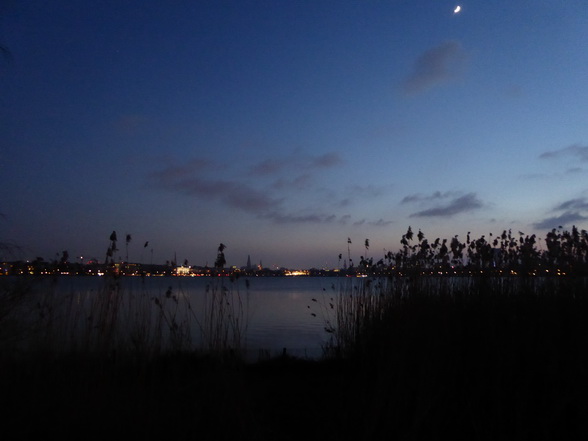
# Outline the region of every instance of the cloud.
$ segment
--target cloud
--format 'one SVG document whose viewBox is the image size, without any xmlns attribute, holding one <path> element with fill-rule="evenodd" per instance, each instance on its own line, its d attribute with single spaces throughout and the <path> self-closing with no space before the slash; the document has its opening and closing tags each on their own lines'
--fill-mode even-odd
<svg viewBox="0 0 588 441">
<path fill-rule="evenodd" d="M 168 183 L 180 179 L 191 176 L 195 173 L 207 170 L 215 166 L 210 161 L 201 159 L 193 159 L 181 165 L 170 165 L 158 171 L 151 174 L 151 177 L 163 183 L 167 182 Z"/>
<path fill-rule="evenodd" d="M 339 153 L 335 152 L 330 152 L 317 157 L 310 158 L 310 165 L 316 168 L 327 168 L 339 165 L 343 163 L 343 161 Z"/>
<path fill-rule="evenodd" d="M 281 204 L 282 200 L 272 198 L 263 193 L 242 184 L 236 185 L 231 183 L 231 187 L 230 191 L 222 195 L 223 200 L 230 206 L 241 209 L 244 211 L 257 214 L 274 208 Z"/>
<path fill-rule="evenodd" d="M 347 193 L 357 197 L 365 198 L 366 197 L 379 197 L 387 194 L 391 191 L 392 187 L 391 185 L 383 186 L 378 186 L 370 184 L 365 186 L 354 185 L 350 187 Z"/>
<path fill-rule="evenodd" d="M 271 197 L 266 194 L 240 182 L 214 179 L 205 179 L 195 176 L 200 167 L 205 167 L 206 163 L 195 162 L 190 165 L 180 166 L 169 166 L 160 171 L 151 174 L 151 178 L 157 186 L 182 194 L 218 200 L 231 207 L 240 209 L 247 212 L 257 214 L 264 213 L 279 206 L 282 201 Z"/>
<path fill-rule="evenodd" d="M 544 180 L 553 178 L 555 176 L 544 173 L 525 173 L 527 174 L 522 174 L 518 176 L 520 179 L 529 180 Z"/>
<path fill-rule="evenodd" d="M 379 220 L 375 221 L 369 221 L 364 218 L 353 223 L 354 226 L 359 226 L 367 224 L 367 225 L 379 227 L 384 227 L 389 225 L 393 223 L 393 221 L 386 221 L 381 218 Z"/>
<path fill-rule="evenodd" d="M 449 217 L 460 213 L 469 212 L 481 208 L 483 205 L 481 201 L 477 198 L 475 193 L 468 193 L 466 195 L 452 199 L 449 203 L 439 206 L 414 213 L 409 216 L 412 217 Z"/>
<path fill-rule="evenodd" d="M 352 201 L 351 200 L 350 198 L 343 198 L 334 204 L 340 207 L 346 207 L 350 205 Z"/>
<path fill-rule="evenodd" d="M 588 146 L 584 146 L 577 144 L 575 144 L 561 149 L 550 151 L 545 152 L 540 155 L 539 158 L 544 159 L 551 159 L 563 157 L 571 157 L 583 162 L 588 161 Z"/>
<path fill-rule="evenodd" d="M 441 192 L 437 191 L 428 196 L 420 194 L 415 194 L 406 196 L 401 200 L 401 204 L 411 203 L 420 202 L 418 203 L 426 202 L 443 199 L 458 195 L 454 192 Z"/>
<path fill-rule="evenodd" d="M 375 226 L 382 227 L 387 226 L 393 223 L 393 221 L 386 221 L 380 218 L 379 220 L 375 221 L 370 221 L 369 224 Z"/>
<path fill-rule="evenodd" d="M 524 96 L 524 90 L 522 86 L 517 84 L 513 84 L 506 88 L 505 92 L 508 97 L 513 98 L 519 98 L 523 96 Z"/>
<path fill-rule="evenodd" d="M 537 223 L 533 224 L 534 227 L 538 229 L 550 229 L 557 228 L 560 226 L 569 226 L 577 222 L 586 220 L 588 217 L 584 216 L 577 212 L 567 211 L 558 216 L 547 218 Z"/>
<path fill-rule="evenodd" d="M 291 180 L 289 180 L 282 178 L 277 179 L 272 185 L 273 188 L 278 189 L 284 189 L 293 188 L 299 190 L 303 189 L 308 188 L 312 181 L 312 177 L 309 173 L 305 173 L 298 176 Z"/>
<path fill-rule="evenodd" d="M 301 157 L 283 161 L 272 159 L 261 161 L 251 168 L 246 174 L 256 171 L 258 175 L 277 173 L 292 167 L 297 171 L 302 169 L 304 173 L 288 178 L 279 176 L 273 185 L 258 189 L 250 183 L 254 181 L 244 176 L 247 180 L 237 178 L 221 179 L 208 173 L 218 166 L 213 162 L 202 160 L 194 160 L 179 165 L 175 164 L 167 165 L 152 173 L 148 177 L 152 185 L 174 193 L 195 197 L 205 201 L 218 202 L 227 206 L 253 215 L 260 219 L 266 219 L 276 223 L 345 223 L 350 219 L 347 215 L 340 218 L 333 214 L 314 213 L 308 214 L 288 213 L 284 206 L 286 199 L 282 190 L 294 189 L 299 190 L 307 189 L 312 185 L 313 175 L 309 170 L 332 167 L 343 161 L 338 153 L 327 153 L 323 155 Z"/>
<path fill-rule="evenodd" d="M 294 154 L 285 156 L 281 158 L 273 158 L 265 159 L 251 166 L 249 170 L 249 175 L 270 175 L 285 171 L 292 170 L 297 171 L 301 170 L 330 168 L 345 163 L 338 152 L 328 152 L 321 155 L 315 156 L 300 155 Z"/>
<path fill-rule="evenodd" d="M 564 202 L 558 205 L 553 211 L 568 210 L 583 210 L 588 211 L 588 200 L 585 198 L 575 198 L 577 199 L 572 199 Z"/>
<path fill-rule="evenodd" d="M 574 174 L 581 173 L 585 170 L 583 168 L 579 167 L 570 167 L 572 168 L 568 168 L 565 173 L 568 174 Z"/>
<path fill-rule="evenodd" d="M 584 173 L 585 169 L 581 167 L 571 167 L 562 172 L 546 173 L 532 173 L 522 174 L 518 176 L 520 179 L 529 180 L 540 180 L 544 181 L 559 180 L 572 176 Z"/>
<path fill-rule="evenodd" d="M 344 216 L 338 220 L 336 215 L 332 214 L 331 215 L 317 214 L 296 215 L 283 213 L 279 211 L 274 211 L 269 213 L 261 215 L 260 218 L 272 220 L 273 222 L 281 224 L 294 223 L 316 223 L 325 224 L 338 222 L 341 223 L 341 221 L 346 222 L 348 216 Z"/>
<path fill-rule="evenodd" d="M 187 195 L 192 195 L 210 197 L 215 197 L 224 202 L 231 207 L 238 208 L 251 213 L 257 213 L 264 212 L 279 205 L 281 201 L 270 197 L 264 193 L 256 190 L 244 184 L 230 181 L 216 180 L 203 180 L 195 177 L 172 183 L 171 188 Z"/>
<path fill-rule="evenodd" d="M 456 76 L 465 57 L 465 52 L 461 45 L 458 41 L 451 40 L 445 42 L 438 46 L 428 49 L 417 58 L 413 66 L 412 72 L 406 79 L 403 84 L 403 91 L 408 94 L 415 94 L 452 79 Z"/>
<path fill-rule="evenodd" d="M 145 127 L 149 121 L 149 120 L 146 116 L 138 114 L 127 114 L 118 117 L 118 119 L 113 123 L 117 130 L 124 134 L 131 135 L 138 133 L 141 129 Z"/>
<path fill-rule="evenodd" d="M 276 173 L 282 170 L 286 166 L 287 162 L 283 161 L 279 161 L 275 159 L 266 159 L 251 167 L 250 174 L 257 175 L 268 175 Z"/>
<path fill-rule="evenodd" d="M 557 212 L 561 211 L 561 215 L 549 217 L 532 225 L 539 229 L 550 229 L 560 227 L 558 226 L 568 227 L 577 222 L 588 220 L 588 216 L 581 213 L 588 213 L 588 198 L 575 198 L 563 202 L 556 206 L 552 211 Z"/>
<path fill-rule="evenodd" d="M 347 214 L 342 216 L 341 216 L 339 220 L 338 219 L 338 223 L 343 225 L 347 224 L 347 222 L 351 219 L 351 215 Z"/>
</svg>

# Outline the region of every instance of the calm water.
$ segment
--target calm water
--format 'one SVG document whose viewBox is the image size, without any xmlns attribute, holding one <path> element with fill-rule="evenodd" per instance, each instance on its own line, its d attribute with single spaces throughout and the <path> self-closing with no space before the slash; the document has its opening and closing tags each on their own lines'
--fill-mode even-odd
<svg viewBox="0 0 588 441">
<path fill-rule="evenodd" d="M 292 355 L 315 358 L 321 356 L 323 346 L 330 338 L 324 329 L 327 320 L 335 320 L 334 311 L 328 306 L 341 290 L 352 281 L 344 278 L 304 277 L 260 277 L 240 278 L 232 283 L 228 278 L 150 277 L 143 279 L 136 277 L 119 278 L 120 289 L 123 294 L 123 304 L 130 305 L 140 297 L 149 300 L 143 304 L 152 311 L 157 309 L 153 302 L 158 298 L 181 315 L 186 313 L 185 306 L 189 303 L 197 320 L 203 322 L 207 300 L 214 289 L 232 293 L 232 299 L 241 299 L 246 326 L 246 338 L 245 343 L 248 355 L 254 357 L 264 350 L 272 356 L 282 352 L 284 348 Z M 104 290 L 106 279 L 97 277 L 62 277 L 52 281 L 44 281 L 45 286 L 51 284 L 53 295 L 57 298 L 75 298 L 76 304 L 90 305 Z M 166 294 L 171 287 L 170 293 L 178 299 L 177 305 Z M 193 326 L 191 332 L 197 332 L 197 326 Z M 47 286 L 39 287 L 41 293 Z M 130 315 L 126 320 L 133 320 Z"/>
</svg>

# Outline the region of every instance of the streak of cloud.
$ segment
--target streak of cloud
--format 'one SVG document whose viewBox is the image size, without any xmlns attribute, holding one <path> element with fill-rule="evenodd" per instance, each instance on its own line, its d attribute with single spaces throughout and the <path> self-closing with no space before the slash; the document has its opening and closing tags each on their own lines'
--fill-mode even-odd
<svg viewBox="0 0 588 441">
<path fill-rule="evenodd" d="M 401 200 L 401 204 L 420 202 L 426 202 L 448 198 L 457 195 L 455 192 L 444 192 L 436 191 L 430 195 L 414 194 L 406 196 Z"/>
<path fill-rule="evenodd" d="M 241 183 L 218 180 L 213 181 L 209 180 L 202 180 L 198 178 L 190 178 L 173 184 L 174 189 L 188 195 L 193 195 L 209 197 L 216 197 L 231 206 L 252 213 L 264 212 L 279 205 L 281 201 L 277 199 L 274 199 L 261 192 Z"/>
<path fill-rule="evenodd" d="M 341 216 L 339 220 L 338 219 L 338 223 L 342 225 L 346 225 L 351 218 L 351 215 L 347 214 L 342 216 Z"/>
<path fill-rule="evenodd" d="M 378 227 L 383 227 L 391 225 L 394 221 L 387 221 L 381 218 L 376 221 L 368 221 L 368 220 L 364 218 L 353 223 L 354 226 L 358 226 L 367 225 Z"/>
<path fill-rule="evenodd" d="M 561 149 L 550 151 L 545 152 L 540 155 L 539 158 L 544 159 L 552 159 L 562 157 L 572 157 L 578 160 L 583 162 L 588 161 L 588 146 L 584 146 L 577 144 L 575 144 Z"/>
<path fill-rule="evenodd" d="M 265 159 L 251 166 L 249 170 L 249 175 L 270 175 L 277 174 L 281 172 L 294 170 L 294 171 L 314 169 L 322 169 L 334 167 L 345 163 L 339 152 L 328 152 L 321 155 L 316 156 L 298 155 L 294 154 L 285 156 L 280 158 L 271 158 Z"/>
<path fill-rule="evenodd" d="M 286 179 L 282 178 L 277 179 L 272 185 L 273 188 L 278 189 L 291 189 L 301 190 L 309 187 L 313 179 L 310 173 L 305 173 L 298 176 L 291 180 Z"/>
<path fill-rule="evenodd" d="M 279 161 L 275 159 L 266 159 L 251 167 L 250 173 L 254 175 L 267 175 L 274 174 L 280 171 L 288 164 L 284 161 Z"/>
<path fill-rule="evenodd" d="M 245 184 L 234 181 L 211 179 L 203 179 L 195 175 L 195 167 L 183 166 L 171 166 L 152 174 L 151 178 L 156 185 L 169 191 L 186 195 L 218 200 L 232 207 L 251 213 L 257 214 L 264 213 L 277 207 L 281 204 L 281 200 L 273 198 Z"/>
<path fill-rule="evenodd" d="M 370 184 L 365 186 L 355 185 L 349 189 L 348 193 L 354 196 L 363 198 L 368 197 L 379 197 L 387 194 L 391 191 L 392 187 L 391 185 L 385 186 L 378 186 Z"/>
<path fill-rule="evenodd" d="M 312 214 L 299 215 L 283 213 L 279 211 L 273 211 L 260 216 L 260 218 L 267 219 L 279 224 L 300 223 L 307 223 L 324 224 L 333 223 L 338 221 L 337 216 L 333 214 L 328 215 L 312 213 Z M 339 220 L 345 218 L 345 216 Z"/>
<path fill-rule="evenodd" d="M 203 159 L 194 159 L 184 163 L 181 165 L 170 165 L 158 171 L 152 173 L 151 177 L 161 182 L 169 182 L 191 176 L 194 174 L 207 170 L 214 166 L 209 160 Z"/>
<path fill-rule="evenodd" d="M 317 157 L 310 158 L 310 165 L 317 168 L 327 168 L 339 165 L 343 163 L 343 161 L 339 153 L 335 152 L 329 152 Z"/>
<path fill-rule="evenodd" d="M 436 85 L 450 80 L 455 77 L 461 66 L 466 54 L 461 44 L 457 41 L 453 40 L 449 40 L 438 46 L 428 49 L 417 58 L 413 66 L 412 72 L 406 79 L 403 84 L 403 91 L 408 94 L 415 94 L 426 90 Z"/>
<path fill-rule="evenodd" d="M 526 180 L 547 181 L 560 180 L 571 176 L 575 177 L 576 175 L 584 173 L 586 171 L 581 167 L 571 167 L 562 172 L 546 173 L 530 173 L 522 174 L 518 176 L 521 179 Z"/>
<path fill-rule="evenodd" d="M 551 211 L 558 212 L 563 212 L 556 216 L 552 216 L 533 224 L 534 227 L 540 229 L 549 229 L 556 228 L 560 226 L 569 227 L 578 222 L 587 220 L 588 218 L 585 214 L 588 214 L 588 198 L 583 197 L 579 198 L 573 198 L 559 204 Z"/>
<path fill-rule="evenodd" d="M 559 226 L 568 227 L 577 222 L 584 221 L 588 219 L 588 217 L 584 216 L 577 212 L 571 211 L 567 211 L 558 216 L 550 217 L 543 220 L 532 225 L 538 229 L 549 229 L 558 228 Z"/>
<path fill-rule="evenodd" d="M 138 133 L 149 121 L 147 117 L 143 115 L 137 114 L 128 114 L 122 115 L 114 122 L 114 125 L 118 131 L 125 134 L 132 135 Z"/>
<path fill-rule="evenodd" d="M 576 198 L 564 202 L 558 205 L 553 211 L 568 210 L 584 210 L 588 211 L 588 200 L 585 198 Z"/>
<path fill-rule="evenodd" d="M 370 221 L 369 224 L 373 226 L 382 227 L 388 226 L 394 223 L 392 222 L 394 221 L 387 221 L 381 218 L 379 220 L 375 221 Z"/>
<path fill-rule="evenodd" d="M 475 193 L 469 193 L 463 196 L 455 198 L 448 203 L 444 205 L 439 206 L 417 212 L 410 215 L 410 217 L 449 217 L 461 213 L 474 211 L 482 207 L 483 203 L 477 198 Z"/>
<path fill-rule="evenodd" d="M 579 167 L 572 167 L 568 169 L 567 169 L 565 173 L 568 174 L 566 175 L 573 174 L 581 173 L 585 170 L 583 168 Z"/>
<path fill-rule="evenodd" d="M 205 160 L 193 160 L 180 165 L 172 164 L 150 174 L 149 178 L 152 184 L 158 187 L 174 193 L 195 197 L 208 201 L 216 201 L 227 206 L 279 224 L 296 223 L 346 223 L 349 219 L 348 215 L 339 218 L 334 214 L 310 213 L 311 214 L 289 213 L 284 206 L 286 197 L 279 197 L 279 190 L 298 190 L 307 189 L 312 185 L 313 177 L 312 172 L 306 172 L 290 178 L 279 177 L 273 185 L 260 190 L 237 178 L 231 179 L 220 179 L 210 176 L 208 172 L 215 164 Z M 251 168 L 249 172 L 255 172 L 259 175 L 269 175 L 293 168 L 297 171 L 301 169 L 308 170 L 332 167 L 343 162 L 338 153 L 327 153 L 323 155 L 299 158 L 298 164 L 293 164 L 293 161 L 280 161 L 273 159 L 261 161 Z"/>
</svg>

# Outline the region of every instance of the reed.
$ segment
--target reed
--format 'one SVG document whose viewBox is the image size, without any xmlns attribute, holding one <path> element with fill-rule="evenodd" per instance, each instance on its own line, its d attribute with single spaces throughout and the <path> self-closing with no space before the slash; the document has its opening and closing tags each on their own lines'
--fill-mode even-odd
<svg viewBox="0 0 588 441">
<path fill-rule="evenodd" d="M 588 343 L 588 279 L 581 277 L 466 276 L 461 277 L 412 276 L 345 280 L 340 286 L 336 307 L 336 325 L 331 328 L 332 342 L 326 352 L 327 357 L 353 364 L 354 380 L 348 394 L 356 396 L 358 436 L 368 439 L 396 438 L 401 439 L 552 439 L 556 438 L 579 439 L 588 433 L 588 428 L 581 416 L 586 409 L 588 358 L 583 350 Z"/>
<path fill-rule="evenodd" d="M 456 277 L 434 276 L 409 276 L 403 277 L 394 276 L 344 279 L 339 285 L 334 317 L 323 314 L 326 325 L 325 330 L 333 336 L 325 349 L 326 356 L 363 357 L 371 351 L 374 343 L 387 338 L 387 329 L 400 314 L 409 311 L 416 311 L 420 308 L 479 308 L 483 306 L 489 306 L 488 314 L 492 314 L 492 308 L 499 304 L 504 310 L 509 305 L 520 305 L 525 303 L 566 301 L 577 302 L 582 306 L 586 300 L 588 289 L 588 279 L 583 277 L 572 277 L 468 276 Z"/>
<path fill-rule="evenodd" d="M 99 279 L 98 288 L 86 290 L 75 288 L 64 291 L 58 280 L 65 282 L 69 279 L 45 278 L 14 278 L 14 283 L 9 286 L 4 278 L 0 296 L 0 344 L 23 353 L 51 358 L 67 355 L 87 357 L 126 357 L 148 359 L 169 354 L 198 354 L 205 356 L 240 358 L 245 350 L 249 300 L 248 289 L 242 294 L 239 280 L 232 277 L 212 277 L 196 307 L 191 294 L 182 288 L 181 278 L 175 279 L 176 285 L 155 291 L 152 285 L 155 281 L 148 277 L 138 278 L 122 276 L 114 269 Z M 116 237 L 113 231 L 109 248 L 111 255 L 116 248 Z"/>
</svg>

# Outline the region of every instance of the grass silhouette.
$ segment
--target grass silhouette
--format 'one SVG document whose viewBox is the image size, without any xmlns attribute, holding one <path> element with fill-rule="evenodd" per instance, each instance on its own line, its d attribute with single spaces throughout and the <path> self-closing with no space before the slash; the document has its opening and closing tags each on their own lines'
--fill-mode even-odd
<svg viewBox="0 0 588 441">
<path fill-rule="evenodd" d="M 31 279 L 3 280 L 0 308 L 0 385 L 3 395 L 4 431 L 14 439 L 49 437 L 92 439 L 134 437 L 146 439 L 289 439 L 514 440 L 585 439 L 588 434 L 588 352 L 588 280 L 586 272 L 586 231 L 550 231 L 541 250 L 535 237 L 506 232 L 487 241 L 486 237 L 428 241 L 421 230 L 415 235 L 410 228 L 401 240 L 401 249 L 376 263 L 365 255 L 355 271 L 364 271 L 368 278 L 334 278 L 331 291 L 320 292 L 309 306 L 332 338 L 321 360 L 305 360 L 284 355 L 255 363 L 244 363 L 240 355 L 245 343 L 247 316 L 247 291 L 241 292 L 239 281 L 223 277 L 210 278 L 205 311 L 196 311 L 180 288 L 163 289 L 156 297 L 142 289 L 125 290 L 120 276 L 109 275 L 100 291 L 89 293 L 74 292 L 59 299 L 49 282 L 38 297 Z M 202 330 L 203 342 L 192 341 L 191 327 Z M 221 244 L 216 258 L 222 270 L 225 246 Z"/>
</svg>

